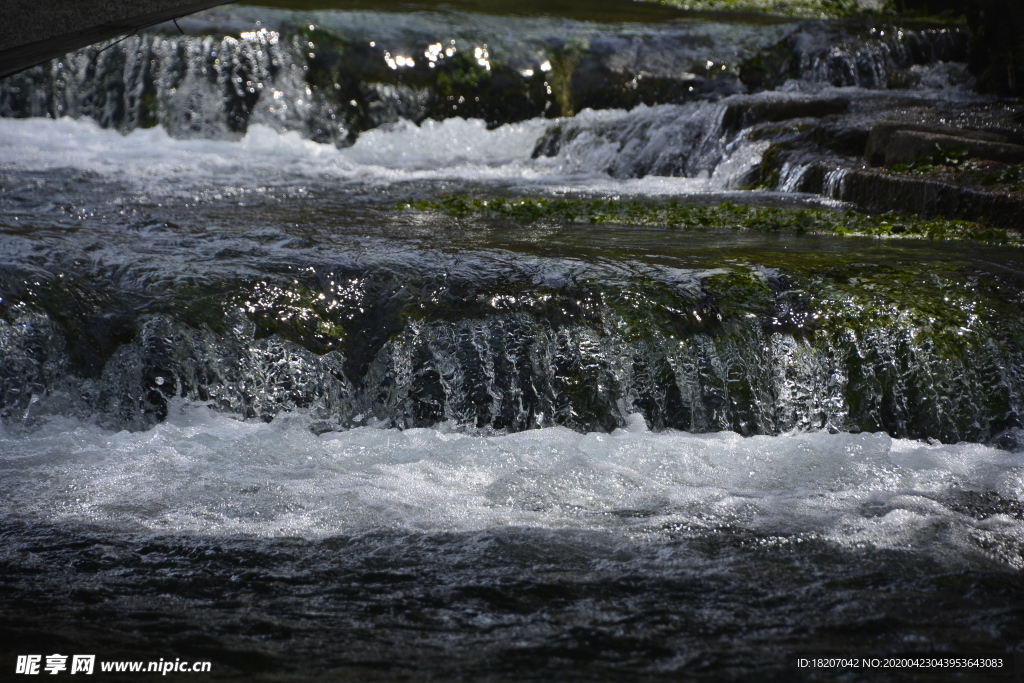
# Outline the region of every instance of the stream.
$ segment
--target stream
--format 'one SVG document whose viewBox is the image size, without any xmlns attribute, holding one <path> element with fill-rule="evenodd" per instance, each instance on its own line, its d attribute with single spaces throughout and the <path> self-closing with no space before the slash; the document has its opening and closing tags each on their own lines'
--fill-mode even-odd
<svg viewBox="0 0 1024 683">
<path fill-rule="evenodd" d="M 0 644 L 5 667 L 21 654 L 97 654 L 99 660 L 210 660 L 215 680 L 834 680 L 835 672 L 795 670 L 796 654 L 1012 654 L 1024 636 L 1024 250 L 985 243 L 761 232 L 714 224 L 695 230 L 421 211 L 408 205 L 441 197 L 601 199 L 846 211 L 841 178 L 858 163 L 845 147 L 871 123 L 899 112 L 965 122 L 992 121 L 1003 105 L 973 92 L 964 66 L 967 37 L 958 28 L 677 13 L 651 8 L 626 19 L 599 2 L 590 13 L 480 12 L 445 8 L 288 10 L 232 4 L 81 51 L 0 81 Z M 791 142 L 783 172 L 766 180 L 764 157 L 781 141 Z M 905 680 L 899 672 L 847 671 L 848 680 Z M 827 161 L 833 175 L 808 181 Z"/>
</svg>

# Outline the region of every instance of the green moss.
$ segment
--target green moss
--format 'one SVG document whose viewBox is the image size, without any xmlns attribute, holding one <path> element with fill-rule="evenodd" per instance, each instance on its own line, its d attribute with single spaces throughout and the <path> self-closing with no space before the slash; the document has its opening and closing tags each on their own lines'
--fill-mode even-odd
<svg viewBox="0 0 1024 683">
<path fill-rule="evenodd" d="M 165 307 L 155 308 L 155 312 L 166 312 L 171 314 L 177 319 L 194 328 L 201 329 L 206 328 L 220 335 L 226 334 L 229 327 L 225 318 L 225 301 L 236 295 L 238 291 L 245 287 L 245 283 L 228 281 L 214 284 L 206 282 L 201 284 L 189 283 L 176 286 L 170 294 Z"/>
<path fill-rule="evenodd" d="M 954 149 L 937 144 L 928 156 L 916 158 L 908 164 L 893 164 L 892 171 L 899 173 L 914 173 L 929 174 L 948 169 L 969 171 L 977 168 L 976 164 L 969 159 L 967 150 L 962 148 Z"/>
<path fill-rule="evenodd" d="M 980 181 L 983 185 L 1004 185 L 1011 191 L 1019 192 L 1024 191 L 1024 163 L 1009 166 L 999 171 L 982 174 Z"/>
<path fill-rule="evenodd" d="M 714 300 L 720 316 L 724 319 L 741 317 L 749 313 L 761 317 L 769 315 L 775 306 L 775 295 L 762 273 L 757 271 L 735 271 L 708 277 L 703 281 L 703 287 Z"/>
<path fill-rule="evenodd" d="M 616 330 L 616 334 L 632 341 L 645 341 L 657 336 L 673 339 L 684 339 L 695 333 L 714 331 L 721 319 L 709 306 L 711 302 L 699 291 L 688 292 L 665 282 L 648 278 L 637 278 L 623 286 L 611 287 L 594 283 L 603 290 L 603 299 L 620 320 L 625 324 L 625 328 Z"/>
<path fill-rule="evenodd" d="M 552 95 L 562 116 L 571 117 L 576 113 L 572 93 L 572 81 L 573 73 L 580 61 L 581 55 L 586 51 L 588 46 L 580 44 L 570 44 L 555 52 L 550 62 L 552 67 L 547 81 L 550 86 Z"/>
<path fill-rule="evenodd" d="M 762 154 L 762 158 L 758 168 L 758 181 L 745 189 L 774 189 L 778 186 L 781 174 L 781 158 L 783 150 L 779 144 L 773 144 Z"/>
<path fill-rule="evenodd" d="M 297 283 L 288 288 L 261 282 L 239 302 L 256 326 L 256 338 L 262 338 L 276 334 L 306 348 L 315 353 L 324 353 L 337 349 L 345 339 L 345 329 L 332 311 L 334 302 L 323 294 Z"/>
<path fill-rule="evenodd" d="M 397 208 L 442 212 L 455 216 L 490 215 L 522 222 L 551 221 L 570 223 L 639 225 L 691 230 L 731 229 L 772 233 L 853 235 L 887 237 L 913 237 L 939 240 L 963 239 L 1002 244 L 1021 244 L 1021 235 L 977 223 L 939 218 L 933 219 L 893 214 L 869 215 L 851 211 L 839 212 L 822 209 L 789 209 L 724 203 L 716 206 L 696 206 L 675 201 L 660 203 L 648 200 L 604 200 L 527 198 L 517 199 L 481 199 L 462 196 L 446 196 L 434 201 L 402 202 Z"/>
<path fill-rule="evenodd" d="M 901 268 L 879 268 L 866 277 L 854 277 L 844 282 L 811 277 L 808 298 L 814 319 L 817 346 L 837 350 L 845 360 L 846 385 L 845 396 L 851 421 L 865 431 L 882 429 L 897 435 L 924 433 L 955 441 L 977 431 L 978 407 L 973 401 L 985 401 L 984 414 L 996 416 L 1010 412 L 1009 397 L 996 375 L 986 378 L 992 330 L 1004 326 L 1005 319 L 988 298 L 976 296 L 955 272 L 942 272 L 942 267 L 905 265 Z M 978 383 L 993 387 L 987 395 L 961 403 L 961 397 L 976 392 Z"/>
<path fill-rule="evenodd" d="M 1016 192 L 1024 191 L 1024 163 L 1009 165 L 994 171 L 984 167 L 970 157 L 965 149 L 948 149 L 936 144 L 932 153 L 925 157 L 919 157 L 909 163 L 895 164 L 889 169 L 895 174 L 931 175 L 940 174 L 953 176 L 961 181 L 971 184 L 987 186 L 998 186 L 1007 191 Z"/>
<path fill-rule="evenodd" d="M 147 88 L 141 97 L 140 116 L 138 126 L 141 128 L 150 128 L 154 127 L 159 123 L 158 116 L 158 108 L 155 90 Z"/>
</svg>

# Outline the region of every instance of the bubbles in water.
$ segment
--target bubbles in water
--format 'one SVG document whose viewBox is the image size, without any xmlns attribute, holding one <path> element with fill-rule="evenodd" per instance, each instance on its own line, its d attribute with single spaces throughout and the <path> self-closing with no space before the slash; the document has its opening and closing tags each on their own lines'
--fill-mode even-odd
<svg viewBox="0 0 1024 683">
<path fill-rule="evenodd" d="M 651 433 L 638 415 L 612 434 L 580 434 L 559 427 L 488 438 L 448 432 L 445 428 L 394 430 L 365 427 L 317 437 L 302 414 L 282 416 L 270 424 L 238 421 L 198 405 L 174 402 L 169 419 L 146 433 L 111 432 L 60 417 L 23 436 L 0 435 L 5 514 L 206 533 L 315 536 L 383 529 L 468 531 L 498 526 L 604 529 L 629 536 L 671 533 L 711 533 L 716 526 L 743 528 L 754 534 L 815 535 L 841 544 L 901 547 L 940 535 L 938 545 L 977 549 L 977 539 L 993 534 L 1024 540 L 1024 527 L 1018 507 L 1023 455 L 970 444 L 951 446 L 896 440 L 882 434 L 808 434 L 743 438 L 729 432 L 701 436 L 678 432 Z M 973 500 L 960 492 L 979 491 L 973 513 L 963 514 Z"/>
</svg>

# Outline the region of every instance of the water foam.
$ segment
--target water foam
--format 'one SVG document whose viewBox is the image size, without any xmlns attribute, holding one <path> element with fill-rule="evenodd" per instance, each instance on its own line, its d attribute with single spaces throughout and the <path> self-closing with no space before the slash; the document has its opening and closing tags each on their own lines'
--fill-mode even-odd
<svg viewBox="0 0 1024 683">
<path fill-rule="evenodd" d="M 555 529 L 597 529 L 641 537 L 671 533 L 743 532 L 771 544 L 816 536 L 842 545 L 908 548 L 920 545 L 950 555 L 1019 546 L 1024 539 L 1024 521 L 1002 509 L 979 515 L 963 509 L 964 494 L 1012 502 L 1024 495 L 1024 455 L 971 444 L 945 445 L 893 439 L 884 434 L 808 433 L 744 438 L 732 433 L 698 435 L 671 431 L 651 433 L 636 415 L 628 427 L 609 434 L 580 434 L 560 427 L 487 437 L 451 432 L 444 428 L 396 430 L 367 427 L 315 436 L 301 414 L 284 415 L 270 424 L 240 421 L 198 405 L 178 401 L 167 421 L 144 433 L 112 432 L 61 417 L 29 435 L 0 434 L 4 514 L 162 531 L 308 537 L 379 530 L 466 531 L 515 526 Z M 1004 553 L 1003 561 L 1024 566 L 1019 554 Z"/>
<path fill-rule="evenodd" d="M 584 191 L 646 195 L 686 194 L 731 188 L 734 180 L 760 161 L 760 149 L 733 155 L 713 177 L 708 169 L 697 177 L 670 177 L 663 175 L 616 178 L 609 174 L 605 161 L 615 155 L 618 146 L 594 134 L 569 146 L 555 157 L 530 158 L 536 143 L 554 123 L 547 119 L 534 119 L 489 130 L 483 120 L 454 118 L 439 122 L 428 120 L 419 125 L 405 121 L 363 133 L 352 147 L 340 149 L 302 138 L 297 131 L 279 131 L 265 125 L 252 125 L 240 141 L 172 138 L 163 128 L 139 129 L 125 135 L 100 127 L 89 119 L 0 119 L 0 169 L 39 172 L 67 169 L 88 172 L 134 184 L 151 195 L 180 194 L 207 187 L 244 188 L 257 184 L 294 186 L 298 183 L 338 182 L 377 186 L 413 181 L 450 180 L 510 184 L 526 192 L 563 192 Z M 658 128 L 643 109 L 634 114 L 625 112 L 597 113 L 585 112 L 578 118 L 585 125 L 610 121 L 639 121 L 640 126 Z M 661 155 L 672 155 L 673 149 L 660 145 Z M 645 147 L 659 147 L 657 141 L 647 141 Z M 672 120 L 672 112 L 663 112 L 660 117 Z"/>
<path fill-rule="evenodd" d="M 375 129 L 362 134 L 353 146 L 341 152 L 344 157 L 358 164 L 387 170 L 426 171 L 441 172 L 462 168 L 476 172 L 482 170 L 474 166 L 496 167 L 525 162 L 533 145 L 549 124 L 545 119 L 535 119 L 515 124 L 506 124 L 490 131 L 484 121 L 477 119 L 452 118 L 439 122 L 429 119 L 418 125 L 408 121 L 401 121 L 391 126 Z"/>
<path fill-rule="evenodd" d="M 192 139 L 188 140 L 173 139 L 163 128 L 139 129 L 125 135 L 101 128 L 89 119 L 0 119 L 0 149 L 3 168 L 11 170 L 44 171 L 71 169 L 115 177 L 154 181 L 232 179 L 273 174 L 283 176 L 314 173 L 351 173 L 355 170 L 334 148 L 301 138 L 297 132 L 278 132 L 264 126 L 253 126 L 241 141 Z"/>
<path fill-rule="evenodd" d="M 542 119 L 487 130 L 483 121 L 456 118 L 440 122 L 429 120 L 419 126 L 407 121 L 365 133 L 352 148 L 339 149 L 302 138 L 297 131 L 280 132 L 264 125 L 253 125 L 240 141 L 173 138 L 161 128 L 139 129 L 125 135 L 101 128 L 89 119 L 0 119 L 0 146 L 3 168 L 36 171 L 69 168 L 106 175 L 159 180 L 211 179 L 225 181 L 250 179 L 335 177 L 345 179 L 375 177 L 400 180 L 402 175 L 417 177 L 424 170 L 442 176 L 473 177 L 489 168 L 527 162 L 533 144 L 549 123 Z"/>
</svg>

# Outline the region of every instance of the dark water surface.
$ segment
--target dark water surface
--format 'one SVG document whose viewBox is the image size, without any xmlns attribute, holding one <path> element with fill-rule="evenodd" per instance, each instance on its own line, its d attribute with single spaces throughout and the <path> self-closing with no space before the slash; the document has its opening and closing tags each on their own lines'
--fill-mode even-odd
<svg viewBox="0 0 1024 683">
<path fill-rule="evenodd" d="M 5 650 L 99 652 L 108 659 L 153 657 L 213 660 L 216 678 L 384 680 L 465 679 L 476 680 L 833 680 L 834 673 L 799 676 L 788 653 L 998 652 L 1013 649 L 1022 636 L 1021 585 L 1015 573 L 996 568 L 956 569 L 914 550 L 838 549 L 813 538 L 762 539 L 732 528 L 683 533 L 652 543 L 626 542 L 604 533 L 517 528 L 466 533 L 376 532 L 318 540 L 120 534 L 93 528 L 30 522 L 5 525 L 4 613 L 19 615 L 4 625 Z M 944 680 L 979 680 L 973 676 L 931 674 L 914 678 Z M 871 680 L 903 680 L 906 676 L 873 672 Z"/>
</svg>

